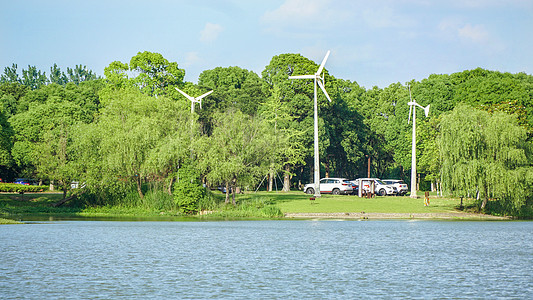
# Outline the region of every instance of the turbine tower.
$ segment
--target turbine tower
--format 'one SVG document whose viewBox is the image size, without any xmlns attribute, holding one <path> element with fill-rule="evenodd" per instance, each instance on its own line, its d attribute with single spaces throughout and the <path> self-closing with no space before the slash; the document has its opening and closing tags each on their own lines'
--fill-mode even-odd
<svg viewBox="0 0 533 300">
<path fill-rule="evenodd" d="M 327 98 L 330 102 L 332 101 L 325 88 L 325 83 L 323 75 L 321 76 L 325 64 L 330 53 L 330 51 L 328 50 L 320 66 L 315 74 L 307 75 L 303 75 L 289 76 L 289 79 L 314 79 L 314 187 L 315 185 L 314 192 L 315 190 L 314 197 L 320 197 L 320 173 L 319 156 L 318 133 L 318 116 L 317 93 L 317 83 Z"/>
<path fill-rule="evenodd" d="M 191 113 L 194 113 L 194 107 L 195 103 L 200 103 L 200 109 L 201 107 L 201 99 L 207 96 L 213 92 L 213 90 L 210 91 L 200 96 L 196 97 L 194 97 L 190 96 L 176 87 L 175 89 L 188 99 L 191 101 Z"/>
<path fill-rule="evenodd" d="M 409 90 L 410 100 L 411 100 L 408 104 L 410 108 L 409 114 L 408 125 L 411 118 L 412 113 L 413 124 L 412 135 L 412 156 L 411 179 L 411 189 L 410 198 L 417 198 L 416 179 L 417 172 L 416 169 L 416 106 L 423 109 L 426 117 L 428 117 L 430 105 L 426 107 L 421 106 L 412 99 L 411 94 L 410 85 Z"/>
</svg>

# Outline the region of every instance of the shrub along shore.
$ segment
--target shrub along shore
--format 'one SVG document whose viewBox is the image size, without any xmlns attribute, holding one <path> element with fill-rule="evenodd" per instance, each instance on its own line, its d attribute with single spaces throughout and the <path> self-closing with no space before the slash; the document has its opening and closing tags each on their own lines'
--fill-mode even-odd
<svg viewBox="0 0 533 300">
<path fill-rule="evenodd" d="M 479 213 L 477 202 L 472 199 L 463 199 L 461 207 L 461 200 L 457 198 L 430 196 L 430 206 L 424 206 L 424 198 L 413 199 L 409 197 L 376 197 L 368 199 L 350 195 L 342 196 L 325 195 L 312 201 L 309 196 L 299 191 L 289 192 L 249 192 L 238 194 L 236 198 L 237 202 L 236 206 L 224 204 L 224 194 L 217 192 L 212 192 L 210 196 L 217 200 L 218 206 L 191 214 L 185 214 L 176 209 L 158 209 L 138 204 L 134 206 L 120 205 L 108 206 L 88 206 L 78 201 L 73 201 L 58 207 L 53 206 L 62 199 L 62 194 L 49 192 L 41 193 L 0 193 L 0 218 L 11 220 L 25 220 L 33 218 L 50 219 L 76 219 L 83 218 L 152 220 L 178 220 L 182 218 L 204 220 L 285 219 L 439 219 L 466 220 L 507 220 L 513 218 L 502 215 L 498 216 Z M 528 215 L 520 218 L 531 219 Z"/>
</svg>

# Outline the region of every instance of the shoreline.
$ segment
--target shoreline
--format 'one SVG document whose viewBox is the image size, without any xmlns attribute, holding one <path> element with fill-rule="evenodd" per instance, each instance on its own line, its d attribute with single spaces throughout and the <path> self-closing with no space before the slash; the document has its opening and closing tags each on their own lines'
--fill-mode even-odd
<svg viewBox="0 0 533 300">
<path fill-rule="evenodd" d="M 284 214 L 284 217 L 290 219 L 365 219 L 373 219 L 377 220 L 384 219 L 409 219 L 432 220 L 430 219 L 439 220 L 513 220 L 512 217 L 495 216 L 483 214 L 462 212 L 432 213 L 366 213 L 361 213 L 288 213 Z"/>
</svg>

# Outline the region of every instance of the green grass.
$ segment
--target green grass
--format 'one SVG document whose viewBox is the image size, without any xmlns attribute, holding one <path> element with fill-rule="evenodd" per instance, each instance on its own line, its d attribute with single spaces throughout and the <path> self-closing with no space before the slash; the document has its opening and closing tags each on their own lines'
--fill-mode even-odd
<svg viewBox="0 0 533 300">
<path fill-rule="evenodd" d="M 460 203 L 460 199 L 450 198 L 431 197 L 430 207 L 425 207 L 423 198 L 413 199 L 409 197 L 377 197 L 369 199 L 343 195 L 325 195 L 313 201 L 309 200 L 310 196 L 299 191 L 286 192 L 248 192 L 236 195 L 237 205 L 224 205 L 224 194 L 215 192 L 212 196 L 215 204 L 207 209 L 209 213 L 200 218 L 215 219 L 243 219 L 252 218 L 267 219 L 278 218 L 287 213 L 434 213 L 454 212 Z M 101 217 L 148 217 L 161 218 L 178 217 L 176 211 L 148 209 L 144 207 L 124 207 L 120 205 L 92 207 L 55 207 L 51 205 L 62 198 L 62 194 L 44 193 L 24 194 L 24 198 L 18 194 L 0 194 L 0 217 L 10 217 L 20 215 L 57 216 L 72 216 L 96 218 Z M 471 203 L 465 201 L 463 205 L 467 206 Z"/>
<path fill-rule="evenodd" d="M 0 218 L 0 225 L 13 224 L 21 224 L 23 223 L 14 220 L 8 219 Z"/>
<path fill-rule="evenodd" d="M 256 194 L 274 198 L 276 204 L 283 213 L 350 213 L 354 212 L 379 213 L 442 213 L 454 211 L 461 201 L 457 199 L 430 197 L 430 206 L 424 207 L 424 198 L 413 199 L 407 196 L 399 197 L 377 197 L 368 199 L 350 195 L 323 195 L 313 201 L 309 200 L 310 196 L 297 191 L 286 193 L 275 193 L 277 194 L 262 192 Z"/>
<path fill-rule="evenodd" d="M 65 207 L 52 207 L 52 204 L 62 199 L 62 194 L 56 193 L 24 193 L 23 195 L 16 193 L 2 193 L 0 196 L 0 214 L 6 215 L 27 214 L 74 213 L 79 211 L 79 208 Z"/>
</svg>

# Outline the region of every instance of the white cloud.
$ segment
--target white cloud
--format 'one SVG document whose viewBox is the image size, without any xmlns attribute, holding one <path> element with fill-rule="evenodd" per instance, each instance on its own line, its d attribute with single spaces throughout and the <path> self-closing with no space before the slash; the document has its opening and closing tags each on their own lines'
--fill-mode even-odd
<svg viewBox="0 0 533 300">
<path fill-rule="evenodd" d="M 443 35 L 449 39 L 456 40 L 458 39 L 465 42 L 477 44 L 485 44 L 490 42 L 492 38 L 487 30 L 484 25 L 478 24 L 473 25 L 469 23 L 465 23 L 460 20 L 456 19 L 449 19 L 441 21 L 438 28 Z"/>
<path fill-rule="evenodd" d="M 449 19 L 441 22 L 438 27 L 440 31 L 441 37 L 454 43 L 457 43 L 463 47 L 465 46 L 470 47 L 477 47 L 484 53 L 492 55 L 496 55 L 504 51 L 507 47 L 501 38 L 491 33 L 484 24 L 474 24 L 463 22 L 458 19 Z"/>
<path fill-rule="evenodd" d="M 410 28 L 416 25 L 417 21 L 413 19 L 407 14 L 403 13 L 394 0 L 386 0 L 376 3 L 372 3 L 362 0 L 285 0 L 280 6 L 273 10 L 265 12 L 261 18 L 261 23 L 265 26 L 267 31 L 277 33 L 286 36 L 295 37 L 293 36 L 308 38 L 322 33 L 324 37 L 334 32 L 382 29 L 391 28 L 395 29 L 402 28 Z"/>
<path fill-rule="evenodd" d="M 266 11 L 259 21 L 265 26 L 266 31 L 271 32 L 285 36 L 310 38 L 325 30 L 329 30 L 341 21 L 346 19 L 347 15 L 347 11 L 343 11 L 338 8 L 339 4 L 330 0 L 286 0 L 283 4 L 274 10 Z"/>
<path fill-rule="evenodd" d="M 278 8 L 272 11 L 268 11 L 262 16 L 262 21 L 269 23 L 282 23 L 308 21 L 312 21 L 318 18 L 325 9 L 329 1 L 313 0 L 288 0 Z"/>
<path fill-rule="evenodd" d="M 221 25 L 217 24 L 210 23 L 208 22 L 200 33 L 200 41 L 205 42 L 211 42 L 217 39 L 219 35 L 224 29 Z"/>
<path fill-rule="evenodd" d="M 533 8 L 533 2 L 530 0 L 508 0 L 504 1 L 500 0 L 448 0 L 448 2 L 454 6 L 462 8 L 468 8 L 481 9 L 497 7 L 511 7 L 509 6 L 528 8 L 530 9 Z"/>
<path fill-rule="evenodd" d="M 472 26 L 471 24 L 466 24 L 466 25 L 462 27 L 457 29 L 458 36 L 462 39 L 470 41 L 476 43 L 487 43 L 489 40 L 489 34 L 488 32 L 483 25 L 476 25 Z"/>
</svg>

